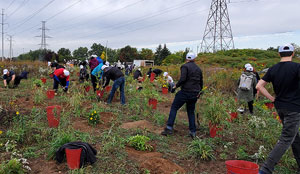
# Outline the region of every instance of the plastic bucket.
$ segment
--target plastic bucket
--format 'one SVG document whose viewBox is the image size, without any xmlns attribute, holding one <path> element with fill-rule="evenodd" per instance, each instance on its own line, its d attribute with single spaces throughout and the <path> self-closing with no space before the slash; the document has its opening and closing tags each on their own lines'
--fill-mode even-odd
<svg viewBox="0 0 300 174">
<path fill-rule="evenodd" d="M 55 95 L 55 91 L 53 90 L 48 90 L 47 93 L 47 98 L 49 99 L 53 99 Z"/>
<path fill-rule="evenodd" d="M 152 72 L 150 78 L 150 82 L 153 82 L 155 78 L 155 73 Z"/>
<path fill-rule="evenodd" d="M 232 120 L 233 120 L 237 118 L 238 117 L 238 113 L 236 112 L 232 112 L 230 113 L 231 119 Z"/>
<path fill-rule="evenodd" d="M 55 106 L 49 106 L 46 108 L 47 112 L 47 118 L 49 127 L 53 127 L 57 128 L 59 124 L 60 116 L 61 107 L 57 105 L 53 105 Z M 56 113 L 53 112 L 54 108 L 56 111 Z"/>
<path fill-rule="evenodd" d="M 221 127 L 216 126 L 218 125 L 212 125 L 210 122 L 209 127 L 209 131 L 211 139 L 212 138 L 216 137 L 218 132 L 223 130 L 223 128 Z"/>
<path fill-rule="evenodd" d="M 47 79 L 45 78 L 41 78 L 41 80 L 43 83 L 44 84 L 45 84 Z"/>
<path fill-rule="evenodd" d="M 162 87 L 162 93 L 164 94 L 168 94 L 168 88 Z"/>
<path fill-rule="evenodd" d="M 69 168 L 72 169 L 79 169 L 80 167 L 80 160 L 81 156 L 82 148 L 76 149 L 68 149 L 66 148 L 65 150 L 67 162 Z"/>
<path fill-rule="evenodd" d="M 110 92 L 110 91 L 112 87 L 113 86 L 106 86 L 105 88 L 106 92 Z"/>
<path fill-rule="evenodd" d="M 91 87 L 90 86 L 86 86 L 85 89 L 86 92 L 90 92 L 89 91 Z"/>
<path fill-rule="evenodd" d="M 152 106 L 152 109 L 156 109 L 157 107 L 157 100 L 156 99 L 152 99 L 150 98 L 148 102 L 149 106 Z"/>
<path fill-rule="evenodd" d="M 52 72 L 50 75 L 49 73 L 50 78 L 53 78 L 54 76 Z"/>
<path fill-rule="evenodd" d="M 104 90 L 97 90 L 96 93 L 99 98 L 102 98 L 104 94 Z"/>
<path fill-rule="evenodd" d="M 230 160 L 225 162 L 227 169 L 227 174 L 258 174 L 259 170 L 259 165 L 256 164 L 248 161 L 238 160 Z"/>
</svg>

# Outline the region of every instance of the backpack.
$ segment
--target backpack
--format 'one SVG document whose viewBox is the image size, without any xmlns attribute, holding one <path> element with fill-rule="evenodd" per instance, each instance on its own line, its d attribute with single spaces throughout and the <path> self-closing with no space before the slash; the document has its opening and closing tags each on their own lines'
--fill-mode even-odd
<svg viewBox="0 0 300 174">
<path fill-rule="evenodd" d="M 252 85 L 252 81 L 254 76 L 253 75 L 249 75 L 249 76 L 243 73 L 240 77 L 240 81 L 239 86 L 238 88 L 245 91 L 249 91 L 251 89 Z"/>
</svg>

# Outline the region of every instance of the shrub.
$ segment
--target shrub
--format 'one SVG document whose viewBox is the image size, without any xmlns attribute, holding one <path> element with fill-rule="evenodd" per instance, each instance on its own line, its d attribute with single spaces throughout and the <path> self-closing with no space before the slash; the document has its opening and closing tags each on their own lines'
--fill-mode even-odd
<svg viewBox="0 0 300 174">
<path fill-rule="evenodd" d="M 59 148 L 63 145 L 70 142 L 75 141 L 76 139 L 74 135 L 74 134 L 67 132 L 62 131 L 62 132 L 52 136 L 54 137 L 50 143 L 50 148 L 48 153 L 48 157 L 52 159 L 55 157 L 55 154 L 58 149 Z"/>
<path fill-rule="evenodd" d="M 210 160 L 215 159 L 213 152 L 213 148 L 204 140 L 200 139 L 197 138 L 190 143 L 188 147 L 188 156 L 194 158 L 204 160 Z"/>
<path fill-rule="evenodd" d="M 2 163 L 0 166 L 0 174 L 23 174 L 24 172 L 23 167 L 22 169 L 22 164 L 16 159 L 12 159 L 7 162 Z"/>
<path fill-rule="evenodd" d="M 142 151 L 152 151 L 153 149 L 153 145 L 152 147 L 149 143 L 150 138 L 146 136 L 140 135 L 135 135 L 137 136 L 133 136 L 128 139 L 128 142 L 129 146 L 130 146 L 137 150 Z"/>
<path fill-rule="evenodd" d="M 93 110 L 89 116 L 89 118 L 88 123 L 92 125 L 97 125 L 99 122 L 100 118 L 99 113 L 95 112 L 97 111 L 95 109 L 94 112 Z"/>
</svg>

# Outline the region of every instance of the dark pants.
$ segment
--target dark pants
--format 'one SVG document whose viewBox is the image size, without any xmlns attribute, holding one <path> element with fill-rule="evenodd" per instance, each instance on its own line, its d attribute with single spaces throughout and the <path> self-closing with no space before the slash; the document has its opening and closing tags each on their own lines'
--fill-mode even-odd
<svg viewBox="0 0 300 174">
<path fill-rule="evenodd" d="M 91 74 L 91 80 L 94 91 L 96 91 L 97 83 L 97 77 Z"/>
<path fill-rule="evenodd" d="M 195 109 L 195 105 L 197 101 L 197 98 L 198 92 L 190 92 L 182 91 L 182 90 L 177 93 L 173 102 L 171 108 L 167 124 L 167 128 L 169 129 L 173 129 L 173 127 L 176 117 L 177 111 L 186 103 L 187 112 L 189 121 L 189 129 L 191 133 L 192 133 L 196 132 L 195 117 L 195 112 L 194 114 Z"/>
<path fill-rule="evenodd" d="M 58 79 L 61 81 L 57 81 L 55 78 L 54 80 L 53 89 L 57 90 L 58 89 L 58 85 L 61 84 L 64 88 L 66 85 L 66 79 Z"/>
<path fill-rule="evenodd" d="M 119 87 L 120 89 L 120 96 L 121 104 L 123 104 L 124 106 L 125 102 L 125 96 L 124 92 L 125 82 L 125 78 L 123 77 L 119 77 L 121 78 L 116 79 L 113 84 L 109 97 L 107 103 L 111 103 L 112 100 L 114 96 L 115 92 Z"/>
<path fill-rule="evenodd" d="M 278 142 L 270 153 L 267 159 L 263 165 L 261 169 L 263 171 L 268 174 L 271 174 L 274 170 L 275 165 L 276 165 L 289 147 L 292 146 L 293 153 L 296 160 L 299 168 L 300 168 L 300 138 L 299 133 L 300 117 L 300 113 L 296 112 L 292 112 L 285 110 L 280 110 L 279 108 L 278 113 L 282 121 L 283 126 L 281 135 Z"/>
<path fill-rule="evenodd" d="M 253 114 L 253 101 L 249 101 L 251 102 L 248 102 L 248 105 L 250 113 Z"/>
<path fill-rule="evenodd" d="M 19 85 L 22 78 L 21 76 L 16 76 L 14 80 L 14 87 L 17 87 Z M 9 80 L 6 80 L 8 86 L 11 80 L 7 81 Z"/>
</svg>

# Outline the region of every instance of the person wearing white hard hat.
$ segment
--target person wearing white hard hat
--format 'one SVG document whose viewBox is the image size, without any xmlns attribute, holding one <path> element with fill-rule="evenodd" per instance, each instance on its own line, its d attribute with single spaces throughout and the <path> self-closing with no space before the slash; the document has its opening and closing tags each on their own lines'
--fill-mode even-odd
<svg viewBox="0 0 300 174">
<path fill-rule="evenodd" d="M 174 134 L 174 129 L 173 127 L 175 122 L 177 111 L 186 103 L 188 119 L 189 119 L 189 127 L 190 133 L 189 135 L 194 139 L 196 135 L 195 112 L 195 105 L 199 96 L 201 93 L 203 86 L 203 81 L 202 72 L 200 68 L 198 67 L 194 61 L 196 57 L 196 55 L 195 54 L 190 52 L 186 56 L 186 62 L 185 64 L 181 66 L 181 74 L 180 79 L 177 83 L 173 88 L 174 89 L 181 87 L 181 91 L 177 92 L 172 104 L 170 111 L 169 117 L 167 122 L 167 126 L 161 134 L 165 136 Z"/>
<path fill-rule="evenodd" d="M 289 148 L 292 147 L 293 154 L 299 171 L 295 173 L 300 174 L 300 133 L 299 135 L 300 120 L 300 64 L 292 61 L 295 54 L 295 48 L 291 45 L 283 45 L 285 46 L 280 46 L 278 51 L 281 58 L 280 62 L 269 68 L 267 72 L 264 76 L 258 83 L 256 87 L 258 91 L 267 98 L 273 103 L 275 104 L 275 108 L 282 122 L 282 128 L 281 135 L 275 146 L 266 159 L 266 160 L 260 169 L 259 174 L 270 174 L 274 172 L 276 166 L 279 162 L 282 157 Z M 268 83 L 272 83 L 275 95 L 271 95 L 265 87 Z M 280 173 L 278 170 L 276 173 Z"/>
<path fill-rule="evenodd" d="M 121 70 L 116 67 L 108 67 L 107 65 L 103 65 L 102 68 L 101 68 L 104 73 L 103 72 L 103 77 L 106 79 L 104 84 L 103 87 L 104 88 L 109 84 L 110 80 L 113 80 L 114 82 L 110 93 L 108 98 L 107 103 L 109 104 L 111 103 L 114 96 L 115 92 L 119 87 L 120 89 L 120 96 L 121 104 L 124 105 L 125 103 L 125 80 L 124 75 Z"/>
<path fill-rule="evenodd" d="M 54 83 L 53 86 L 53 90 L 54 88 L 56 95 L 57 93 L 59 83 L 63 88 L 64 91 L 67 92 L 69 87 L 69 83 L 70 73 L 68 70 L 61 68 L 60 69 L 56 69 L 53 74 Z"/>
<path fill-rule="evenodd" d="M 245 109 L 244 104 L 245 101 L 248 105 L 248 106 L 250 114 L 253 114 L 253 105 L 256 91 L 255 87 L 257 83 L 257 79 L 256 74 L 252 71 L 254 71 L 254 68 L 249 64 L 247 64 L 246 63 L 244 72 L 241 75 L 238 81 L 238 86 L 237 91 L 238 95 L 237 98 L 241 105 L 238 109 L 238 110 L 240 113 L 244 113 Z"/>
<path fill-rule="evenodd" d="M 168 90 L 170 93 L 175 85 L 173 79 L 168 73 L 169 72 L 164 72 L 163 75 L 166 79 L 166 81 L 168 85 Z"/>
<path fill-rule="evenodd" d="M 85 66 L 84 65 L 80 65 L 79 80 L 80 83 L 83 83 L 85 79 L 87 82 L 89 78 L 89 76 L 88 72 Z"/>
</svg>

